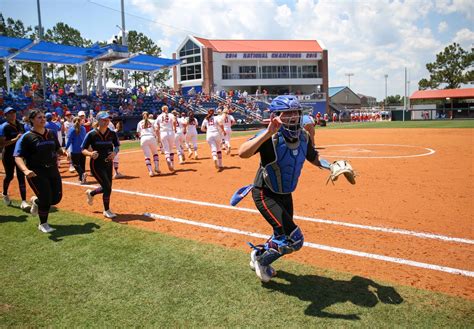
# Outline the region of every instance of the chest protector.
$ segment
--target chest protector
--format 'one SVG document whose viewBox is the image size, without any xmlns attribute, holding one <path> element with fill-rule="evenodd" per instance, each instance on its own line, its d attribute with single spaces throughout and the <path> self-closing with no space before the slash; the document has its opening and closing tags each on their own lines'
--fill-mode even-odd
<svg viewBox="0 0 474 329">
<path fill-rule="evenodd" d="M 302 131 L 297 142 L 293 143 L 290 143 L 285 140 L 281 133 L 275 134 L 272 139 L 276 160 L 263 167 L 263 178 L 267 187 L 271 189 L 274 193 L 285 194 L 293 192 L 295 190 L 307 153 L 307 137 L 304 131 Z"/>
</svg>

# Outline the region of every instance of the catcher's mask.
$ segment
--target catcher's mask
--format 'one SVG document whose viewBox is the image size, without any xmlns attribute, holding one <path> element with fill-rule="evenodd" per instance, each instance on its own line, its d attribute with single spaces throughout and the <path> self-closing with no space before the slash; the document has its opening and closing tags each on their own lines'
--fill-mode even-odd
<svg viewBox="0 0 474 329">
<path fill-rule="evenodd" d="M 284 136 L 290 139 L 294 139 L 298 138 L 302 127 L 302 107 L 298 100 L 295 96 L 289 95 L 277 96 L 271 103 L 269 110 L 276 115 L 279 116 L 282 122 L 281 131 Z"/>
</svg>

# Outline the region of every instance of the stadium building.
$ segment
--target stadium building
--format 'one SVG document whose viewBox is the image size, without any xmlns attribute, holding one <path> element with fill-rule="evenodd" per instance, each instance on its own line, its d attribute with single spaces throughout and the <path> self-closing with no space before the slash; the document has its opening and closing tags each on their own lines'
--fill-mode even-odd
<svg viewBox="0 0 474 329">
<path fill-rule="evenodd" d="M 299 95 L 302 100 L 313 103 L 313 107 L 326 111 L 326 97 L 328 90 L 328 53 L 320 41 L 314 40 L 211 40 L 188 35 L 172 57 L 181 60 L 181 64 L 173 68 L 174 86 L 176 90 L 180 89 L 185 93 L 193 87 L 196 92 L 213 93 L 223 90 L 241 90 L 253 95 L 257 92 L 261 95 L 265 91 L 270 95 L 290 93 Z"/>
</svg>

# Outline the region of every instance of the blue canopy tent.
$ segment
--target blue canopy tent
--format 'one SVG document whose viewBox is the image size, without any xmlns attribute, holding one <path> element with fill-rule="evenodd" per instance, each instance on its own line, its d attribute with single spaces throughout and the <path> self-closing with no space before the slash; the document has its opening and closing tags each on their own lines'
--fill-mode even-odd
<svg viewBox="0 0 474 329">
<path fill-rule="evenodd" d="M 153 73 L 167 67 L 173 66 L 179 64 L 181 60 L 161 58 L 142 54 L 138 54 L 131 57 L 112 64 L 109 68 L 122 70 L 139 71 L 144 72 Z"/>
<path fill-rule="evenodd" d="M 0 58 L 4 60 L 6 68 L 7 82 L 7 88 L 10 92 L 10 84 L 9 61 L 20 61 L 68 65 L 83 65 L 91 61 L 101 59 L 106 59 L 108 55 L 116 51 L 113 44 L 102 47 L 96 45 L 88 48 L 56 44 L 51 42 L 21 38 L 17 38 L 0 36 Z M 179 64 L 180 60 L 161 58 L 148 55 L 139 54 L 115 62 L 108 68 L 123 70 L 140 71 L 153 73 L 167 67 Z M 119 51 L 128 55 L 128 50 L 126 47 Z"/>
<path fill-rule="evenodd" d="M 0 57 L 5 61 L 7 80 L 7 88 L 10 92 L 9 60 L 18 61 L 67 65 L 82 65 L 106 55 L 109 51 L 107 48 L 93 47 L 87 48 L 57 44 L 45 41 L 0 36 Z"/>
</svg>

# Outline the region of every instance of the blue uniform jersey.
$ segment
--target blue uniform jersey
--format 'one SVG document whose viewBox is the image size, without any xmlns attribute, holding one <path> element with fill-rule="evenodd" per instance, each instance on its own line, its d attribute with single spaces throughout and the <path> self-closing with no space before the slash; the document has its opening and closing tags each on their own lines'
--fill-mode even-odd
<svg viewBox="0 0 474 329">
<path fill-rule="evenodd" d="M 0 137 L 6 138 L 5 139 L 5 141 L 9 141 L 17 137 L 18 134 L 22 134 L 24 133 L 24 129 L 22 124 L 17 120 L 16 120 L 14 124 L 12 124 L 8 122 L 4 122 L 4 123 L 0 125 Z M 15 147 L 15 143 L 9 145 L 5 147 L 3 151 L 4 157 L 7 156 L 13 156 L 13 154 Z"/>
<path fill-rule="evenodd" d="M 81 149 L 88 149 L 90 146 L 93 150 L 98 152 L 99 156 L 97 160 L 104 160 L 113 152 L 115 148 L 118 148 L 120 144 L 116 133 L 107 128 L 103 135 L 98 129 L 94 129 L 89 132 L 86 136 L 81 146 Z"/>
<path fill-rule="evenodd" d="M 305 131 L 301 131 L 299 140 L 295 143 L 290 143 L 286 141 L 280 132 L 273 135 L 273 137 L 265 141 L 256 152 L 260 153 L 261 158 L 261 162 L 254 181 L 254 186 L 259 187 L 267 187 L 276 193 L 283 194 L 291 193 L 296 187 L 300 175 L 304 160 L 314 161 L 318 154 Z"/>
<path fill-rule="evenodd" d="M 57 151 L 61 148 L 57 138 L 57 134 L 52 132 L 51 130 L 45 129 L 45 133 L 41 134 L 33 130 L 22 135 L 15 145 L 14 156 L 24 158 L 26 165 L 30 170 L 57 166 Z"/>
<path fill-rule="evenodd" d="M 68 150 L 71 145 L 71 153 L 81 153 L 82 149 L 82 144 L 84 141 L 86 135 L 86 131 L 85 127 L 81 126 L 80 125 L 80 130 L 79 134 L 77 134 L 75 128 L 71 127 L 68 132 L 68 139 L 67 143 L 65 147 Z"/>
<path fill-rule="evenodd" d="M 46 128 L 52 131 L 57 134 L 57 133 L 59 130 L 59 128 L 57 124 L 51 121 L 48 121 L 45 126 L 45 128 Z"/>
</svg>

